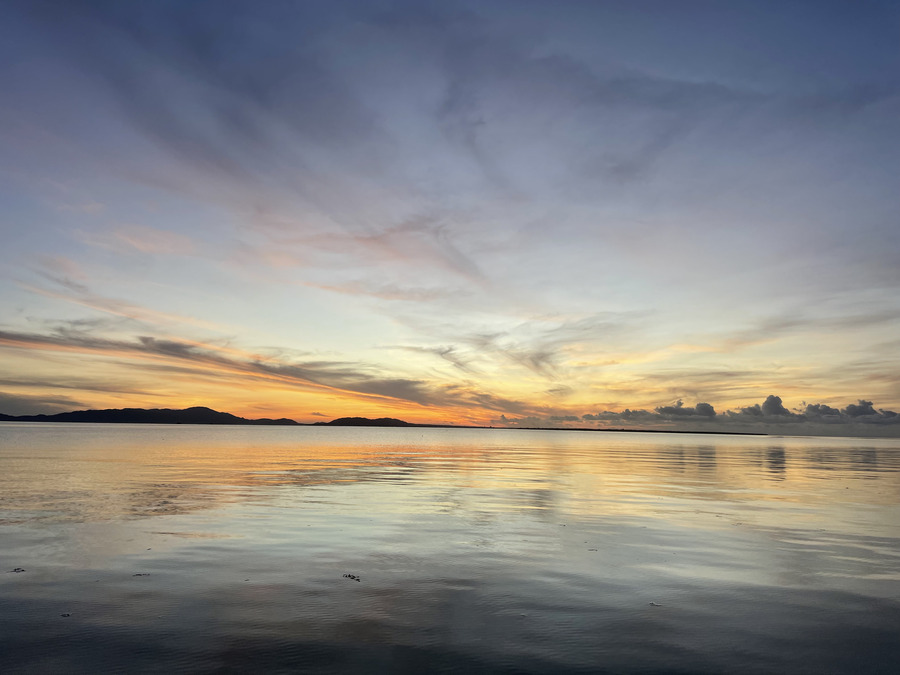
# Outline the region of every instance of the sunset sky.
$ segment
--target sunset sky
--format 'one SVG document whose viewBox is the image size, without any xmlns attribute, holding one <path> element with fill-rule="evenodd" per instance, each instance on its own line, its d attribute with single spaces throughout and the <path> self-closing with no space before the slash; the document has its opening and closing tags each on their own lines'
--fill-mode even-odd
<svg viewBox="0 0 900 675">
<path fill-rule="evenodd" d="M 6 0 L 0 14 L 0 413 L 19 415 L 91 408 L 208 406 L 240 415 L 318 421 L 347 415 L 390 416 L 417 422 L 534 426 L 662 426 L 682 424 L 760 428 L 787 422 L 900 433 L 900 287 L 900 2 L 493 1 L 323 2 Z"/>
</svg>

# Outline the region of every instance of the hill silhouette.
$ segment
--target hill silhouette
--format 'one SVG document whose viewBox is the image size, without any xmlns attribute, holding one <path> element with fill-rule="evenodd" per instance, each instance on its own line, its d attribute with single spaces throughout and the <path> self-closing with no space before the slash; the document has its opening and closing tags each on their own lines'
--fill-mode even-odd
<svg viewBox="0 0 900 675">
<path fill-rule="evenodd" d="M 49 415 L 45 414 L 12 416 L 0 413 L 0 421 L 39 422 L 112 423 L 169 424 L 252 425 L 305 425 L 288 418 L 272 419 L 249 419 L 201 406 L 182 409 L 149 409 L 135 408 L 74 411 Z M 315 425 L 342 426 L 409 427 L 433 425 L 419 425 L 393 418 L 342 417 L 328 422 L 316 422 Z"/>
<path fill-rule="evenodd" d="M 442 424 L 413 423 L 394 418 L 341 417 L 328 422 L 316 422 L 312 424 L 299 423 L 294 420 L 286 418 L 273 419 L 267 418 L 249 419 L 201 406 L 197 406 L 181 410 L 173 409 L 148 409 L 134 408 L 74 411 L 48 415 L 44 414 L 13 416 L 0 413 L 0 421 L 25 422 L 42 422 L 170 424 L 221 425 L 339 426 L 366 427 L 449 428 L 489 428 L 474 426 Z M 704 430 L 689 431 L 633 428 L 573 428 L 533 427 L 499 427 L 524 429 L 607 432 L 684 433 L 738 435 L 763 435 L 767 434 L 742 431 Z"/>
<path fill-rule="evenodd" d="M 181 410 L 171 409 L 146 409 L 134 408 L 72 411 L 50 415 L 31 415 L 13 416 L 0 414 L 0 421 L 45 422 L 112 423 L 175 424 L 253 425 L 300 425 L 295 421 L 287 418 L 273 419 L 266 418 L 258 419 L 247 419 L 223 412 L 216 411 L 207 407 L 198 406 Z"/>
</svg>

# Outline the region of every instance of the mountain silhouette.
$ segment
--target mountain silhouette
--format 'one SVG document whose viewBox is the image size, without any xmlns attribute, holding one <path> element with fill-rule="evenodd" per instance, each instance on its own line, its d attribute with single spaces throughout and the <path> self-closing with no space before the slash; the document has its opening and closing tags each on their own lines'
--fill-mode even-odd
<svg viewBox="0 0 900 675">
<path fill-rule="evenodd" d="M 0 414 L 0 421 L 45 422 L 114 423 L 173 424 L 255 425 L 300 425 L 295 421 L 287 418 L 273 419 L 266 418 L 258 419 L 247 419 L 223 412 L 213 410 L 207 407 L 198 406 L 181 410 L 169 409 L 145 409 L 135 408 L 73 411 L 49 415 L 44 414 L 15 416 Z"/>
</svg>

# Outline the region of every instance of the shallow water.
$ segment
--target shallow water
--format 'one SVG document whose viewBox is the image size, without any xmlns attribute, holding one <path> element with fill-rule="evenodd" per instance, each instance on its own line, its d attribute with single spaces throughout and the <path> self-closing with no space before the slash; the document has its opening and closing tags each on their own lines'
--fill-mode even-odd
<svg viewBox="0 0 900 675">
<path fill-rule="evenodd" d="M 335 672 L 894 673 L 900 660 L 900 442 L 893 440 L 494 430 L 88 425 L 2 423 L 0 432 L 0 672 Z"/>
</svg>

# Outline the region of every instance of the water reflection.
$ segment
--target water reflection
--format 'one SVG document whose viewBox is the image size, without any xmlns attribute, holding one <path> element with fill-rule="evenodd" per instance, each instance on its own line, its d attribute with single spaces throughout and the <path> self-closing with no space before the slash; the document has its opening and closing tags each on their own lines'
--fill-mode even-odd
<svg viewBox="0 0 900 675">
<path fill-rule="evenodd" d="M 459 488 L 458 494 L 470 495 L 481 489 L 496 509 L 555 510 L 561 506 L 584 515 L 619 510 L 624 502 L 633 514 L 658 498 L 755 502 L 793 500 L 819 504 L 835 498 L 843 502 L 846 483 L 862 476 L 899 486 L 897 444 L 859 447 L 847 440 L 783 439 L 781 446 L 758 447 L 767 441 L 757 438 L 723 437 L 713 444 L 708 437 L 485 430 L 434 430 L 426 436 L 406 430 L 175 428 L 134 427 L 127 430 L 75 425 L 12 425 L 0 428 L 5 471 L 0 477 L 0 522 L 74 522 L 173 515 L 216 508 L 244 500 L 272 500 L 277 486 L 298 489 L 375 483 L 393 497 L 408 494 L 406 487 Z M 829 483 L 808 491 L 809 484 L 820 479 L 827 471 Z M 783 483 L 779 491 L 771 492 L 772 479 Z M 786 471 L 789 454 L 796 471 Z M 871 497 L 884 500 L 884 490 Z"/>
<path fill-rule="evenodd" d="M 850 471 L 856 473 L 868 474 L 861 477 L 877 479 L 886 475 L 899 470 L 893 457 L 883 466 L 879 466 L 879 450 L 874 447 L 864 447 L 855 446 L 847 448 L 844 452 L 835 453 L 831 448 L 815 448 L 808 453 L 809 465 L 819 471 L 832 471 L 845 472 Z"/>
<path fill-rule="evenodd" d="M 878 452 L 873 448 L 856 448 L 851 451 L 850 456 L 858 470 L 866 472 L 878 473 Z"/>
<path fill-rule="evenodd" d="M 773 477 L 779 480 L 785 479 L 786 463 L 786 455 L 783 447 L 768 449 L 766 456 L 766 463 L 769 470 Z"/>
<path fill-rule="evenodd" d="M 712 446 L 699 446 L 697 450 L 697 464 L 699 469 L 705 473 L 715 472 L 716 466 L 716 449 Z"/>
<path fill-rule="evenodd" d="M 25 574 L 0 574 L 0 649 L 15 672 L 308 670 L 543 672 L 834 672 L 841 659 L 872 672 L 900 657 L 895 627 L 900 619 L 900 443 L 847 440 L 569 433 L 485 430 L 175 428 L 0 425 L 0 503 L 9 524 L 1 527 L 5 565 L 27 569 Z"/>
</svg>

